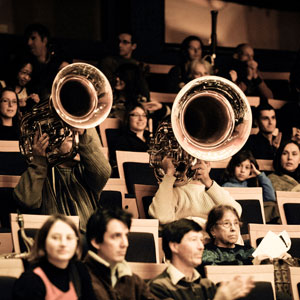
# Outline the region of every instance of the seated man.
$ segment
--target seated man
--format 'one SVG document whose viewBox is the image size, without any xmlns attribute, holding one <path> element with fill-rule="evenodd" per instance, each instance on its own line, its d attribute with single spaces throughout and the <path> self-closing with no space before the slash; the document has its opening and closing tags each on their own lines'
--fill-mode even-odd
<svg viewBox="0 0 300 300">
<path fill-rule="evenodd" d="M 124 260 L 128 246 L 128 234 L 131 224 L 131 214 L 120 209 L 114 210 L 108 210 L 98 209 L 90 218 L 87 225 L 87 231 L 86 235 L 88 244 L 91 249 L 84 260 L 92 279 L 92 283 L 97 299 L 113 300 L 122 299 L 126 300 L 143 299 L 158 299 L 152 295 L 146 283 L 138 276 L 133 274 L 127 262 Z"/>
<path fill-rule="evenodd" d="M 181 218 L 192 218 L 204 227 L 209 211 L 215 206 L 219 204 L 225 204 L 233 206 L 238 212 L 240 216 L 242 211 L 240 204 L 233 199 L 228 192 L 221 187 L 214 181 L 210 178 L 209 173 L 211 168 L 209 162 L 200 161 L 191 169 L 196 169 L 196 173 L 192 181 L 184 185 L 175 187 L 174 186 L 176 179 L 174 175 L 176 171 L 171 158 L 165 157 L 162 161 L 162 167 L 164 170 L 165 174 L 149 208 L 149 215 L 158 219 L 162 225 Z"/>
<path fill-rule="evenodd" d="M 111 174 L 111 168 L 109 163 L 100 149 L 100 140 L 95 128 L 84 130 L 78 128 L 79 134 L 79 151 L 80 159 L 76 155 L 74 159 L 69 159 L 53 167 L 47 160 L 46 155 L 47 148 L 49 144 L 49 134 L 43 133 L 40 137 L 37 132 L 32 145 L 33 151 L 33 159 L 30 163 L 27 169 L 22 175 L 18 184 L 15 188 L 13 194 L 21 209 L 25 209 L 26 213 L 31 213 L 50 214 L 59 213 L 67 215 L 78 215 L 80 219 L 80 227 L 81 231 L 85 231 L 87 221 L 91 214 L 96 210 L 99 205 L 99 195 Z M 70 134 L 64 141 L 58 149 L 59 154 L 62 155 L 69 153 L 73 145 L 73 138 Z"/>
<path fill-rule="evenodd" d="M 275 137 L 274 133 L 277 123 L 275 111 L 271 105 L 267 103 L 263 103 L 258 106 L 255 113 L 254 120 L 257 124 L 259 128 L 259 132 L 256 134 L 250 135 L 244 147 L 244 149 L 250 150 L 256 159 L 273 159 L 281 141 L 281 135 L 280 131 Z"/>
<path fill-rule="evenodd" d="M 168 268 L 155 278 L 149 282 L 151 292 L 160 299 L 174 299 L 179 300 L 192 299 L 200 299 L 204 300 L 213 299 L 215 300 L 220 299 L 235 299 L 246 296 L 254 286 L 251 278 L 244 280 L 237 276 L 229 282 L 223 282 L 218 288 L 208 279 L 202 278 L 195 268 L 201 264 L 203 251 L 204 250 L 202 229 L 200 225 L 192 220 L 182 219 L 165 225 L 162 236 L 163 248 L 166 258 L 171 262 Z"/>
</svg>

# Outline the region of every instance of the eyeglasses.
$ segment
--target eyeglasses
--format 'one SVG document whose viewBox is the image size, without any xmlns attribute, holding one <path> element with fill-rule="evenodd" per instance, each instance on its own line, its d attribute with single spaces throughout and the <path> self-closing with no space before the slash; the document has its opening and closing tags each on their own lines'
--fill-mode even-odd
<svg viewBox="0 0 300 300">
<path fill-rule="evenodd" d="M 63 240 L 64 239 L 65 239 L 67 243 L 71 243 L 78 240 L 77 236 L 73 235 L 67 235 L 65 236 L 59 235 L 55 234 L 57 235 L 50 235 L 49 238 L 53 241 L 59 243 L 57 242 L 62 242 Z"/>
<path fill-rule="evenodd" d="M 9 104 L 8 103 L 10 104 L 17 105 L 17 100 L 13 100 L 3 99 L 0 101 L 5 104 Z"/>
<path fill-rule="evenodd" d="M 138 114 L 128 114 L 131 116 L 135 118 L 147 118 L 147 115 L 145 114 L 142 115 Z"/>
<path fill-rule="evenodd" d="M 215 223 L 217 224 L 224 227 L 225 228 L 229 228 L 233 225 L 235 227 L 240 227 L 241 223 L 242 222 L 236 221 L 233 222 L 233 223 L 229 221 L 225 221 L 223 222 L 219 222 Z"/>
</svg>

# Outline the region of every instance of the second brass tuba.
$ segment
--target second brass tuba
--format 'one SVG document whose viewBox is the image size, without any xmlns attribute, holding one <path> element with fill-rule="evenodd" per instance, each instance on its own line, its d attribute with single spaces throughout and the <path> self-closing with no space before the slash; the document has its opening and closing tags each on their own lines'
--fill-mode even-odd
<svg viewBox="0 0 300 300">
<path fill-rule="evenodd" d="M 89 64 L 83 63 L 73 63 L 60 70 L 56 76 L 52 85 L 52 89 L 50 98 L 48 102 L 34 106 L 31 112 L 24 115 L 21 121 L 20 146 L 21 153 L 31 162 L 32 156 L 32 147 L 34 136 L 37 130 L 40 134 L 47 133 L 49 136 L 49 145 L 47 149 L 47 160 L 52 165 L 56 165 L 67 159 L 76 155 L 79 141 L 78 133 L 73 132 L 73 146 L 71 152 L 64 154 L 60 153 L 59 148 L 65 139 L 73 131 L 72 128 L 86 129 L 94 127 L 98 125 L 106 119 L 112 107 L 112 89 L 107 79 L 103 73 L 95 67 Z"/>
<path fill-rule="evenodd" d="M 176 170 L 175 174 L 176 178 L 175 185 L 181 185 L 186 183 L 193 177 L 194 173 L 191 169 L 192 165 L 196 164 L 197 159 L 207 161 L 216 161 L 225 159 L 233 155 L 242 148 L 249 136 L 252 124 L 252 117 L 251 108 L 245 95 L 237 85 L 228 80 L 218 76 L 204 76 L 191 81 L 183 87 L 177 95 L 172 107 L 172 111 L 170 120 L 166 120 L 161 123 L 158 128 L 155 135 L 152 139 L 149 152 L 150 156 L 150 165 L 154 167 L 154 172 L 159 182 L 161 181 L 165 173 L 161 167 L 161 161 L 165 156 L 172 157 Z"/>
</svg>

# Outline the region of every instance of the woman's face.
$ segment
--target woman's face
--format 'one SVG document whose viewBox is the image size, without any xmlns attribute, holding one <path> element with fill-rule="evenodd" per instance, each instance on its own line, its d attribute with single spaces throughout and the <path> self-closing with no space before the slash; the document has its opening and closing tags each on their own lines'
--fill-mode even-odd
<svg viewBox="0 0 300 300">
<path fill-rule="evenodd" d="M 16 95 L 14 92 L 10 91 L 4 91 L 1 98 L 0 105 L 0 111 L 1 117 L 2 117 L 7 119 L 12 118 L 16 115 L 18 106 L 17 104 L 17 100 Z"/>
<path fill-rule="evenodd" d="M 223 216 L 211 230 L 212 235 L 215 237 L 215 245 L 225 248 L 234 248 L 235 244 L 237 241 L 239 237 L 240 233 L 240 224 L 237 216 L 230 210 L 226 210 Z"/>
<path fill-rule="evenodd" d="M 18 73 L 17 78 L 19 85 L 22 87 L 26 86 L 31 79 L 32 73 L 32 65 L 29 63 L 27 64 L 21 68 L 21 69 Z"/>
<path fill-rule="evenodd" d="M 65 268 L 68 264 L 70 260 L 74 255 L 76 251 L 78 243 L 78 239 L 73 229 L 66 223 L 60 220 L 59 220 L 54 223 L 50 229 L 45 242 L 45 248 L 47 255 L 48 261 L 54 265 L 61 268 Z"/>
<path fill-rule="evenodd" d="M 192 73 L 192 75 L 193 79 L 202 77 L 203 76 L 208 75 L 208 73 L 204 65 L 205 64 L 199 63 L 197 63 Z"/>
<path fill-rule="evenodd" d="M 197 40 L 192 40 L 191 42 L 190 40 L 189 46 L 187 52 L 188 50 L 189 59 L 191 60 L 200 59 L 202 55 L 202 50 L 200 42 Z"/>
<path fill-rule="evenodd" d="M 282 153 L 281 158 L 281 165 L 283 169 L 289 172 L 293 172 L 298 168 L 300 161 L 300 154 L 299 147 L 296 145 L 292 143 L 290 143 L 286 145 Z"/>
<path fill-rule="evenodd" d="M 251 163 L 249 159 L 246 159 L 246 160 L 242 162 L 235 167 L 235 172 L 234 174 L 236 179 L 241 182 L 247 180 L 249 178 L 251 171 Z"/>
<path fill-rule="evenodd" d="M 145 130 L 145 129 L 147 125 L 147 116 L 145 112 L 142 108 L 138 107 L 137 107 L 129 113 L 129 129 L 134 132 L 136 133 L 137 132 Z"/>
</svg>

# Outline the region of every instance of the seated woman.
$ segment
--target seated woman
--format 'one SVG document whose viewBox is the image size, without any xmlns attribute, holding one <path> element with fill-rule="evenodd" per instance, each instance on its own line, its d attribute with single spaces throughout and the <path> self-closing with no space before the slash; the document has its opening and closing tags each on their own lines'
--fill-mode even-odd
<svg viewBox="0 0 300 300">
<path fill-rule="evenodd" d="M 273 166 L 275 171 L 268 176 L 271 181 L 275 191 L 300 191 L 300 145 L 295 141 L 290 140 L 282 143 L 278 149 L 275 155 L 273 162 Z"/>
<path fill-rule="evenodd" d="M 21 112 L 24 113 L 31 110 L 32 106 L 37 103 L 39 103 L 40 99 L 38 94 L 33 92 L 30 86 L 32 76 L 33 68 L 33 64 L 30 58 L 22 57 L 14 61 L 12 68 L 11 73 L 6 81 L 6 85 L 14 89 L 18 96 L 20 109 Z"/>
<path fill-rule="evenodd" d="M 279 214 L 276 202 L 276 196 L 270 179 L 266 176 L 264 172 L 259 172 L 259 167 L 256 160 L 252 154 L 250 150 L 242 150 L 237 153 L 233 155 L 224 172 L 222 180 L 223 183 L 222 186 L 227 187 L 255 187 L 262 186 L 265 215 L 267 223 L 273 223 L 279 221 Z"/>
<path fill-rule="evenodd" d="M 202 265 L 198 267 L 202 273 L 204 265 L 246 265 L 266 263 L 271 262 L 272 258 L 265 254 L 259 255 L 254 258 L 252 255 L 255 249 L 250 246 L 237 244 L 239 233 L 240 235 L 240 224 L 241 224 L 239 216 L 237 212 L 233 207 L 225 205 L 219 205 L 212 209 L 209 214 L 206 225 L 206 230 L 211 239 L 211 242 L 205 245 L 205 247 L 202 258 Z M 292 299 L 289 295 L 283 292 L 276 292 L 276 299 Z M 287 252 L 281 254 L 279 258 L 285 259 L 291 257 Z"/>
<path fill-rule="evenodd" d="M 84 264 L 78 261 L 81 255 L 81 246 L 79 233 L 74 223 L 67 216 L 58 214 L 50 216 L 38 232 L 33 249 L 30 255 L 30 259 L 32 266 L 21 275 L 14 285 L 13 294 L 13 299 L 17 300 L 26 299 L 71 299 L 95 299 L 90 277 L 88 272 Z"/>
<path fill-rule="evenodd" d="M 123 122 L 123 126 L 121 130 L 121 135 L 117 135 L 109 144 L 109 152 L 110 162 L 114 171 L 116 168 L 116 150 L 128 151 L 141 152 L 145 152 L 149 149 L 150 133 L 146 128 L 148 125 L 148 115 L 146 110 L 143 105 L 139 103 L 136 103 L 131 105 L 125 113 Z"/>
<path fill-rule="evenodd" d="M 18 99 L 16 94 L 14 90 L 9 88 L 4 88 L 0 93 L 0 140 L 19 140 L 19 110 Z"/>
</svg>

